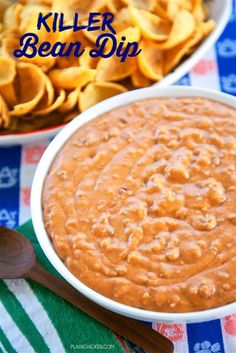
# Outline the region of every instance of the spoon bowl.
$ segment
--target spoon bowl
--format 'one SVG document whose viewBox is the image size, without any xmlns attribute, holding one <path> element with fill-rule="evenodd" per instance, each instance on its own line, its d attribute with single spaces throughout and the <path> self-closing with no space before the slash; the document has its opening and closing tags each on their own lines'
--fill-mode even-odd
<svg viewBox="0 0 236 353">
<path fill-rule="evenodd" d="M 35 264 L 36 260 L 35 252 L 31 243 L 17 232 L 13 230 L 0 226 L 0 278 L 3 279 L 19 278 L 26 277 L 33 265 Z"/>
</svg>

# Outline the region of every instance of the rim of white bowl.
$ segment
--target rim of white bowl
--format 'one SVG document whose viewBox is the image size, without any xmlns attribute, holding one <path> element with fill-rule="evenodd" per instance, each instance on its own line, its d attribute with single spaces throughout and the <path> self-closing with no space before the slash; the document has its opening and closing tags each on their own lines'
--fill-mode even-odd
<svg viewBox="0 0 236 353">
<path fill-rule="evenodd" d="M 38 165 L 33 181 L 31 196 L 31 211 L 33 224 L 36 235 L 41 247 L 48 259 L 58 272 L 75 288 L 84 295 L 98 304 L 122 315 L 146 321 L 179 322 L 189 322 L 215 319 L 229 314 L 236 311 L 236 302 L 211 309 L 201 311 L 180 313 L 156 312 L 137 308 L 122 304 L 106 297 L 90 288 L 84 284 L 70 272 L 56 253 L 44 226 L 42 208 L 42 193 L 44 181 L 52 162 L 57 154 L 64 144 L 82 125 L 106 112 L 139 100 L 161 97 L 200 97 L 214 100 L 235 108 L 236 106 L 236 98 L 227 94 L 207 89 L 190 87 L 177 86 L 161 88 L 153 86 L 152 87 L 126 92 L 106 100 L 94 106 L 82 113 L 76 118 L 63 128 L 50 144 L 44 153 Z"/>
</svg>

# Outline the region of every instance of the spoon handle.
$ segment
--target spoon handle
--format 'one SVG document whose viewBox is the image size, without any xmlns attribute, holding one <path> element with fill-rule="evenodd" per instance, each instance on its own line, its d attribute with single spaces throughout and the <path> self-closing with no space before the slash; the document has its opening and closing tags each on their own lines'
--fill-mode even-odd
<svg viewBox="0 0 236 353">
<path fill-rule="evenodd" d="M 150 353 L 173 353 L 173 343 L 159 333 L 145 325 L 133 319 L 125 317 L 121 315 L 108 310 L 100 306 L 81 294 L 74 288 L 65 281 L 53 275 L 43 268 L 37 261 L 26 277 L 34 280 L 51 290 L 98 321 L 118 334 L 128 339 Z"/>
</svg>

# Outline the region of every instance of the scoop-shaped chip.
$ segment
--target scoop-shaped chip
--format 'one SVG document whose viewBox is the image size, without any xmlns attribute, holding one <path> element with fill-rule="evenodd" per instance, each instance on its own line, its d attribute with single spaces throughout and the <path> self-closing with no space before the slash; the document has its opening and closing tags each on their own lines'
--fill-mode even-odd
<svg viewBox="0 0 236 353">
<path fill-rule="evenodd" d="M 31 63 L 39 67 L 42 71 L 46 73 L 54 66 L 56 62 L 56 58 L 55 58 L 51 56 L 45 57 L 39 56 L 37 53 L 34 58 L 30 58 L 24 57 L 21 58 L 21 61 L 27 63 Z"/>
<path fill-rule="evenodd" d="M 116 39 L 118 43 L 124 40 L 127 42 L 131 43 L 135 42 L 139 42 L 141 37 L 141 33 L 138 27 L 135 27 L 131 26 L 126 28 L 120 32 L 116 34 Z M 106 53 L 110 51 L 112 47 L 113 43 L 112 44 L 109 40 L 106 44 L 106 49 L 105 51 Z"/>
<path fill-rule="evenodd" d="M 130 5 L 139 9 L 142 9 L 148 11 L 153 11 L 155 9 L 156 1 L 157 0 L 122 0 L 128 5 Z"/>
<path fill-rule="evenodd" d="M 72 66 L 78 66 L 78 58 L 77 58 L 73 56 L 68 56 L 70 57 L 61 57 L 57 58 L 56 63 L 56 64 L 59 69 L 63 69 L 68 68 Z"/>
<path fill-rule="evenodd" d="M 58 111 L 61 113 L 68 113 L 72 111 L 76 106 L 78 102 L 79 92 L 80 94 L 80 89 L 77 88 L 71 92 L 67 95 L 66 99 L 63 104 L 59 107 Z"/>
<path fill-rule="evenodd" d="M 10 124 L 9 110 L 7 105 L 2 96 L 0 94 L 0 128 L 8 128 Z"/>
<path fill-rule="evenodd" d="M 130 16 L 129 10 L 128 7 L 123 7 L 115 14 L 114 19 L 113 26 L 117 33 L 118 33 L 122 31 L 128 27 L 132 26 L 132 22 Z"/>
<path fill-rule="evenodd" d="M 191 0 L 192 8 L 192 12 L 194 17 L 197 23 L 198 22 L 203 22 L 207 17 L 207 9 L 204 5 L 206 4 L 202 2 L 204 1 L 202 0 Z"/>
<path fill-rule="evenodd" d="M 84 52 L 82 56 L 80 56 L 79 61 L 79 65 L 82 67 L 89 69 L 96 69 L 96 68 L 99 58 L 92 58 L 89 54 L 89 53 L 92 48 L 90 47 L 86 47 Z"/>
<path fill-rule="evenodd" d="M 59 70 L 61 69 L 55 69 L 49 72 L 49 77 L 55 87 L 65 89 L 73 90 L 73 89 L 85 86 L 90 81 L 94 80 L 96 74 L 96 70 L 94 70 L 82 67 L 75 67 L 77 66 Z"/>
<path fill-rule="evenodd" d="M 97 65 L 97 69 L 96 80 L 99 81 L 119 81 L 131 75 L 135 70 L 137 65 L 136 62 L 136 58 L 134 57 L 126 57 L 128 58 L 124 62 L 120 62 L 120 58 L 116 56 L 112 56 L 108 58 L 101 58 L 98 63 Z"/>
<path fill-rule="evenodd" d="M 90 12 L 99 12 L 106 4 L 106 0 L 91 0 L 87 1 L 81 0 L 53 0 L 52 3 L 52 11 L 55 12 L 61 12 L 65 14 L 65 18 L 68 20 L 73 18 L 75 12 L 79 12 L 80 19 L 84 19 L 88 18 Z"/>
<path fill-rule="evenodd" d="M 174 19 L 176 15 L 182 7 L 184 0 L 170 0 L 172 1 L 167 1 L 166 6 L 167 14 L 168 12 L 168 17 L 172 20 Z"/>
<path fill-rule="evenodd" d="M 23 7 L 22 5 L 18 3 L 15 3 L 13 4 L 6 9 L 8 10 L 5 11 L 3 20 L 4 28 L 8 30 L 9 31 L 14 31 L 19 29 L 20 21 L 20 16 L 22 9 L 23 11 Z"/>
<path fill-rule="evenodd" d="M 4 15 L 8 7 L 10 7 L 11 3 L 9 0 L 1 0 L 0 5 L 0 22 L 2 22 L 3 21 Z"/>
<path fill-rule="evenodd" d="M 46 115 L 58 109 L 64 102 L 66 98 L 66 94 L 64 90 L 62 89 L 60 89 L 58 95 L 56 99 L 53 103 L 53 104 L 46 108 L 40 110 L 36 110 L 32 113 L 36 116 L 39 115 Z"/>
<path fill-rule="evenodd" d="M 158 16 L 164 20 L 169 21 L 171 20 L 168 14 L 167 9 L 163 7 L 161 3 L 157 2 L 155 8 L 153 12 Z"/>
<path fill-rule="evenodd" d="M 20 14 L 20 22 L 19 29 L 20 33 L 36 33 L 37 27 L 37 23 L 39 14 L 41 13 L 45 15 L 49 12 L 50 8 L 46 6 L 31 4 L 32 5 L 27 4 L 29 5 L 23 7 Z M 37 33 L 40 37 L 42 41 L 45 41 L 45 37 L 42 36 L 43 33 L 45 36 L 45 33 L 43 26 L 39 34 L 38 30 Z M 49 17 L 48 21 L 46 22 L 51 22 Z"/>
<path fill-rule="evenodd" d="M 209 35 L 213 30 L 215 28 L 215 24 L 216 24 L 214 20 L 211 19 L 206 22 L 203 22 L 202 24 L 203 32 L 203 36 L 205 37 Z"/>
<path fill-rule="evenodd" d="M 46 108 L 52 105 L 54 101 L 55 97 L 55 93 L 54 88 L 50 80 L 47 75 L 44 74 L 45 84 L 45 91 L 43 96 L 39 103 L 35 108 L 35 110 L 41 110 Z"/>
<path fill-rule="evenodd" d="M 91 43 L 95 44 L 98 37 L 102 34 L 110 32 L 109 31 L 107 27 L 105 31 L 102 31 L 101 29 L 90 31 L 86 30 L 88 29 L 83 29 L 82 32 L 85 38 Z M 87 25 L 85 24 L 88 22 L 84 21 L 82 23 L 83 25 Z"/>
<path fill-rule="evenodd" d="M 143 73 L 138 69 L 136 70 L 135 70 L 131 76 L 131 80 L 134 87 L 146 87 L 151 85 L 152 83 L 152 81 L 150 79 L 143 75 Z"/>
<path fill-rule="evenodd" d="M 2 96 L 4 100 L 7 104 L 10 110 L 11 109 L 17 104 L 17 99 L 15 87 L 14 82 L 12 82 L 8 84 L 0 87 L 0 93 Z"/>
<path fill-rule="evenodd" d="M 169 34 L 171 29 L 171 24 L 165 21 L 164 21 L 159 17 L 149 12 L 144 10 L 140 10 L 134 7 L 130 6 L 129 8 L 132 20 L 134 25 L 138 26 L 144 38 L 151 39 L 158 41 L 163 41 L 167 40 Z"/>
<path fill-rule="evenodd" d="M 193 13 L 194 18 L 196 21 L 197 22 L 203 22 L 205 18 L 205 12 L 203 6 L 200 6 L 196 7 L 196 8 Z"/>
<path fill-rule="evenodd" d="M 107 0 L 106 5 L 109 11 L 114 14 L 118 12 L 124 5 L 123 1 L 121 0 Z"/>
<path fill-rule="evenodd" d="M 94 105 L 99 102 L 113 96 L 126 91 L 127 89 L 124 87 L 122 85 L 110 82 L 104 82 L 101 81 L 97 82 L 93 82 L 86 86 L 85 90 L 80 94 L 79 99 L 79 107 L 80 111 L 83 111 Z"/>
<path fill-rule="evenodd" d="M 14 61 L 8 58 L 4 57 L 0 57 L 0 87 L 1 87 L 12 82 L 13 82 L 14 79 L 16 74 L 16 65 Z"/>
<path fill-rule="evenodd" d="M 194 31 L 196 26 L 195 21 L 192 14 L 188 11 L 184 9 L 182 10 L 181 10 L 177 13 L 172 26 L 169 37 L 168 38 L 165 42 L 157 44 L 159 48 L 163 50 L 170 49 L 174 47 L 188 39 L 192 34 Z"/>
<path fill-rule="evenodd" d="M 120 32 L 116 34 L 116 37 L 118 42 L 122 40 L 122 37 L 125 37 L 127 42 L 131 42 L 129 43 L 135 42 L 139 42 L 141 37 L 141 33 L 138 27 L 130 26 Z"/>
<path fill-rule="evenodd" d="M 166 74 L 171 71 L 174 67 L 176 67 L 183 57 L 188 54 L 192 47 L 196 45 L 202 40 L 203 36 L 203 30 L 202 26 L 198 26 L 198 27 L 193 35 L 188 39 L 184 42 L 173 48 L 164 52 L 164 74 Z"/>
<path fill-rule="evenodd" d="M 188 49 L 187 55 L 191 55 L 197 48 L 199 44 L 200 41 L 204 40 L 204 38 L 208 36 L 211 33 L 215 26 L 215 21 L 213 20 L 208 20 L 210 21 L 198 23 L 197 30 L 198 32 L 200 28 L 201 30 L 202 28 L 202 36 L 201 40 L 194 45 L 193 44 L 189 50 Z"/>
<path fill-rule="evenodd" d="M 140 69 L 144 76 L 150 79 L 155 81 L 159 81 L 163 76 L 163 51 L 159 50 L 159 48 L 157 42 L 145 39 L 140 44 L 141 49 L 142 47 L 142 51 L 138 56 L 138 65 Z"/>
<path fill-rule="evenodd" d="M 1 41 L 1 56 L 3 56 L 9 58 L 10 58 L 16 61 L 16 59 L 13 54 L 15 50 L 15 49 L 19 49 L 19 39 L 16 35 L 12 33 L 8 33 L 8 35 L 3 37 Z"/>
<path fill-rule="evenodd" d="M 17 75 L 15 81 L 16 92 L 17 98 L 17 103 L 12 111 L 10 111 L 10 116 L 18 116 L 26 114 L 33 110 L 37 105 L 43 96 L 45 89 L 45 82 L 43 74 L 41 70 L 36 66 L 32 64 L 26 63 L 18 63 L 17 66 Z"/>
</svg>

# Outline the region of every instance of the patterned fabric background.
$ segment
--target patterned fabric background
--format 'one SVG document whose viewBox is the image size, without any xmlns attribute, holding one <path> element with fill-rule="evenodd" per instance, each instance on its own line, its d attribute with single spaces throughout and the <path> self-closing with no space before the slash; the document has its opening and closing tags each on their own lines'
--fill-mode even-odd
<svg viewBox="0 0 236 353">
<path fill-rule="evenodd" d="M 46 147 L 49 141 L 47 140 L 24 146 L 0 148 L 0 224 L 9 227 L 13 228 L 24 222 L 30 218 L 30 192 L 33 175 L 38 162 Z M 175 343 L 175 353 L 236 353 L 236 314 L 221 319 L 205 323 L 183 324 L 165 324 L 153 323 L 152 327 L 170 338 Z M 177 84 L 206 87 L 222 91 L 236 96 L 236 0 L 234 0 L 234 6 L 231 18 L 224 32 L 216 44 L 192 70 L 189 74 L 182 78 Z M 14 292 L 14 285 L 9 281 L 6 283 L 18 300 L 22 297 L 31 300 L 35 299 L 25 280 L 20 290 Z M 8 314 L 6 309 L 0 300 L 0 352 L 6 352 L 2 346 L 1 341 L 2 333 L 11 329 L 11 325 L 6 326 L 6 318 Z M 56 346 L 58 350 L 52 349 L 53 345 L 47 349 L 54 353 L 65 352 L 64 348 L 57 342 Z M 16 332 L 20 338 L 24 334 L 20 331 Z M 20 353 L 29 353 L 26 351 L 16 350 Z M 33 322 L 35 313 L 31 312 Z M 0 289 L 0 299 L 3 294 Z M 137 347 L 136 352 L 142 352 Z"/>
</svg>

